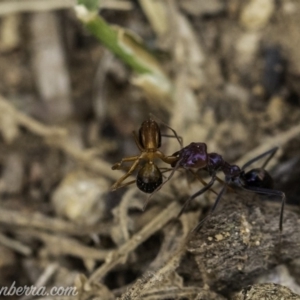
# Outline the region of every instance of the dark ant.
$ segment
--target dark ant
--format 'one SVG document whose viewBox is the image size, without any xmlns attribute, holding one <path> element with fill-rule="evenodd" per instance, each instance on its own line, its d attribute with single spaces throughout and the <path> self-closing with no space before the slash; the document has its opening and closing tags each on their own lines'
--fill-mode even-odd
<svg viewBox="0 0 300 300">
<path fill-rule="evenodd" d="M 215 210 L 220 200 L 227 189 L 229 184 L 233 183 L 248 191 L 256 193 L 281 197 L 282 201 L 281 208 L 279 226 L 280 232 L 282 232 L 283 215 L 285 200 L 285 195 L 283 192 L 273 189 L 273 180 L 269 173 L 264 169 L 270 160 L 275 154 L 278 149 L 278 147 L 273 148 L 252 159 L 245 164 L 241 168 L 236 165 L 232 165 L 228 163 L 218 153 L 207 153 L 207 145 L 204 143 L 191 143 L 191 144 L 174 153 L 172 156 L 177 157 L 177 161 L 171 164 L 173 171 L 164 183 L 170 179 L 174 173 L 175 170 L 181 167 L 187 169 L 203 169 L 209 172 L 210 176 L 212 177 L 209 183 L 189 198 L 185 203 L 178 216 L 182 214 L 191 201 L 211 188 L 217 178 L 216 173 L 221 170 L 225 175 L 225 181 L 223 187 L 217 197 L 209 215 L 204 218 L 196 227 L 193 231 L 198 231 L 207 219 Z M 246 172 L 243 170 L 255 162 L 266 156 L 269 156 L 260 169 L 259 167 Z"/>
<path fill-rule="evenodd" d="M 163 136 L 176 138 L 182 149 L 182 138 L 178 136 L 175 130 L 165 124 L 164 125 L 172 131 L 174 135 L 162 135 L 159 127 L 156 121 L 151 118 L 143 122 L 139 130 L 139 135 L 134 131 L 133 133 L 136 145 L 140 151 L 140 155 L 123 158 L 121 162 L 117 163 L 112 166 L 112 170 L 123 169 L 123 163 L 128 162 L 134 162 L 126 173 L 120 179 L 115 182 L 111 188 L 111 190 L 115 190 L 133 183 L 136 182 L 138 188 L 145 193 L 153 193 L 163 182 L 163 178 L 162 171 L 158 168 L 154 162 L 155 159 L 159 159 L 168 164 L 171 165 L 177 162 L 179 158 L 172 156 L 166 156 L 165 154 L 158 150 L 161 146 L 161 137 Z M 140 166 L 136 180 L 128 182 L 122 185 L 120 184 L 133 173 Z M 141 161 L 145 161 L 144 165 L 141 165 Z"/>
</svg>

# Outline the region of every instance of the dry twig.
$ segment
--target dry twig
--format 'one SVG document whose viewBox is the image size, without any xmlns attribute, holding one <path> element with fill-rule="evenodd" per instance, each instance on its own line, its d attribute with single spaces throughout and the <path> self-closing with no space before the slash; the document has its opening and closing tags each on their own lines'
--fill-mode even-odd
<svg viewBox="0 0 300 300">
<path fill-rule="evenodd" d="M 45 243 L 49 252 L 54 255 L 69 255 L 77 257 L 84 259 L 92 259 L 101 261 L 105 260 L 107 256 L 110 252 L 109 250 L 97 249 L 80 244 L 77 240 L 70 238 L 57 235 L 54 235 L 39 231 L 35 230 L 19 230 L 15 232 L 29 236 L 42 240 Z"/>
<path fill-rule="evenodd" d="M 23 255 L 28 256 L 32 254 L 32 252 L 31 248 L 25 245 L 18 241 L 8 237 L 0 233 L 0 244 L 13 250 Z"/>
<path fill-rule="evenodd" d="M 4 224 L 11 227 L 14 226 L 25 228 L 33 228 L 53 232 L 80 236 L 95 233 L 109 235 L 112 227 L 112 222 L 103 223 L 91 226 L 85 226 L 79 225 L 66 221 L 56 218 L 49 217 L 39 213 L 27 213 L 5 209 L 6 208 L 1 208 L 0 213 L 0 223 Z"/>
<path fill-rule="evenodd" d="M 77 161 L 81 163 L 86 167 L 111 179 L 116 180 L 122 175 L 122 171 L 112 170 L 111 165 L 103 160 L 96 158 L 90 150 L 83 151 L 79 149 L 68 143 L 68 136 L 66 130 L 58 127 L 53 127 L 47 126 L 20 112 L 16 109 L 4 98 L 0 95 L 0 110 L 2 114 L 7 113 L 11 115 L 19 125 L 24 127 L 33 133 L 45 139 L 48 144 L 53 147 L 62 150 L 66 154 L 70 156 Z M 130 181 L 134 178 L 129 178 Z"/>
<path fill-rule="evenodd" d="M 93 273 L 89 279 L 89 282 L 96 282 L 100 279 L 104 277 L 107 273 L 117 265 L 122 262 L 124 258 L 132 251 L 153 234 L 160 229 L 171 220 L 176 217 L 180 209 L 180 205 L 176 202 L 173 202 L 143 228 L 138 232 L 132 236 L 130 240 L 121 246 L 116 250 L 113 251 L 109 254 L 105 263 Z"/>
</svg>

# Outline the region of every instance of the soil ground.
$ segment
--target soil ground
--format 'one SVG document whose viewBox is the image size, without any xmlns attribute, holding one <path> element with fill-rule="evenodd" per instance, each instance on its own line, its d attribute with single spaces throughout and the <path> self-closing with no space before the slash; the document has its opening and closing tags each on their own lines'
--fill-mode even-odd
<svg viewBox="0 0 300 300">
<path fill-rule="evenodd" d="M 284 223 L 299 229 L 300 162 L 300 2 L 289 0 L 227 0 L 199 0 L 173 1 L 154 1 L 157 5 L 149 8 L 144 1 L 108 1 L 98 12 L 110 24 L 125 28 L 139 36 L 150 52 L 157 60 L 172 84 L 172 98 L 155 98 L 135 84 L 136 74 L 86 30 L 77 18 L 72 8 L 58 9 L 54 7 L 39 11 L 30 6 L 22 12 L 8 1 L 0 1 L 0 271 L 0 287 L 21 286 L 45 286 L 48 291 L 57 286 L 76 286 L 81 298 L 97 297 L 102 299 L 230 299 L 242 288 L 233 286 L 231 290 L 218 288 L 221 284 L 197 267 L 197 259 L 190 247 L 192 237 L 190 233 L 199 220 L 201 213 L 207 213 L 216 197 L 212 190 L 193 202 L 180 219 L 175 219 L 184 201 L 203 186 L 196 177 L 182 170 L 152 198 L 145 211 L 141 210 L 148 195 L 139 191 L 135 184 L 111 192 L 110 187 L 126 171 L 112 171 L 111 166 L 125 157 L 138 155 L 139 151 L 132 136 L 151 113 L 170 126 L 182 137 L 184 146 L 192 142 L 206 142 L 209 152 L 219 152 L 227 162 L 241 166 L 255 156 L 276 146 L 280 148 L 267 167 L 274 180 L 274 189 L 282 191 L 286 194 L 286 211 L 296 214 Z M 242 274 L 246 285 L 269 282 L 285 285 L 296 294 L 300 294 L 300 250 L 282 260 L 276 260 L 257 273 Z M 163 136 L 161 150 L 168 156 L 181 149 L 177 141 Z M 277 208 L 279 219 L 280 199 L 261 199 Z M 243 193 L 233 186 L 226 198 L 235 193 Z M 283 240 L 289 245 L 288 233 L 283 230 Z M 206 182 L 210 179 L 205 172 L 200 174 Z M 215 233 L 218 225 L 207 225 Z M 169 130 L 158 122 L 164 134 Z M 219 192 L 221 185 L 214 185 L 214 191 Z M 171 167 L 157 161 L 159 167 Z M 291 294 L 289 299 L 299 299 Z M 294 247 L 300 241 L 293 240 Z M 21 298 L 14 294 L 11 299 Z"/>
</svg>

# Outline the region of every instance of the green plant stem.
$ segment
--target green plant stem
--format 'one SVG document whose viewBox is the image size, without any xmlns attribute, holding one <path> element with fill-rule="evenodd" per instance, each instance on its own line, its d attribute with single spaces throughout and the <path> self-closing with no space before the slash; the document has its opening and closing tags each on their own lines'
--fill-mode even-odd
<svg viewBox="0 0 300 300">
<path fill-rule="evenodd" d="M 171 94 L 171 82 L 165 74 L 159 63 L 151 53 L 134 34 L 125 29 L 107 24 L 103 18 L 98 15 L 98 11 L 93 8 L 94 7 L 87 2 L 90 0 L 79 0 L 80 4 L 75 7 L 77 15 L 87 29 L 112 52 L 131 68 L 138 75 L 142 76 L 144 80 L 148 81 L 148 83 L 156 88 L 158 94 Z"/>
</svg>

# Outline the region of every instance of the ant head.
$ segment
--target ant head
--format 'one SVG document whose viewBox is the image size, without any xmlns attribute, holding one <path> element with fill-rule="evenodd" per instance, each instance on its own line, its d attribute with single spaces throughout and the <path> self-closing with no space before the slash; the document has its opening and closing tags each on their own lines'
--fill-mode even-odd
<svg viewBox="0 0 300 300">
<path fill-rule="evenodd" d="M 173 154 L 174 155 L 172 156 L 177 155 L 180 159 L 179 163 L 181 167 L 186 168 L 197 168 L 199 169 L 204 168 L 207 166 L 208 160 L 207 147 L 205 143 L 191 143 L 191 144 L 185 147 L 179 151 Z"/>
<path fill-rule="evenodd" d="M 142 191 L 146 193 L 151 193 L 155 191 L 162 183 L 163 181 L 163 177 L 161 172 L 158 167 L 155 164 L 148 162 L 139 170 L 137 177 L 136 182 L 138 188 Z"/>
<path fill-rule="evenodd" d="M 145 121 L 144 121 L 141 126 L 139 130 L 139 141 L 141 145 L 144 149 L 148 149 L 153 148 L 151 149 L 156 149 L 161 147 L 161 133 L 160 129 L 158 125 L 154 120 L 150 119 L 149 119 Z"/>
</svg>

